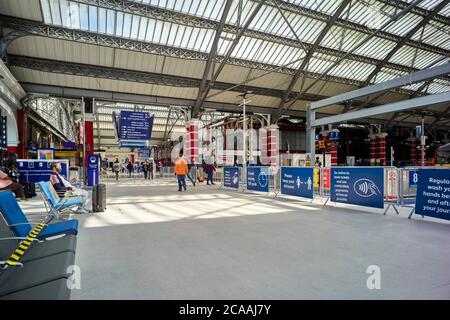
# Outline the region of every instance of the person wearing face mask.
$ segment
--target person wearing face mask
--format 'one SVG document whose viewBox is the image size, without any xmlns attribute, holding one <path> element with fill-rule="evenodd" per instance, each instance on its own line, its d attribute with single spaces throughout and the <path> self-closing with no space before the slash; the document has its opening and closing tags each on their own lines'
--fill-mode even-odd
<svg viewBox="0 0 450 320">
<path fill-rule="evenodd" d="M 50 181 L 57 192 L 58 191 L 71 191 L 72 196 L 81 196 L 83 199 L 83 207 L 78 209 L 76 213 L 88 213 L 89 211 L 85 209 L 86 202 L 88 199 L 89 194 L 88 191 L 72 186 L 69 181 L 66 180 L 61 174 L 61 164 L 56 162 L 55 162 L 50 165 L 51 172 Z"/>
</svg>

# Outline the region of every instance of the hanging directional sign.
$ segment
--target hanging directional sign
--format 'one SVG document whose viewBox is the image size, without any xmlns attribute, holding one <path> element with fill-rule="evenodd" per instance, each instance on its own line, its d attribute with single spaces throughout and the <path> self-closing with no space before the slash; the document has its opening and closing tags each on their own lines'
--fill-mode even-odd
<svg viewBox="0 0 450 320">
<path fill-rule="evenodd" d="M 151 132 L 152 128 L 153 120 L 149 112 L 120 111 L 119 140 L 149 140 L 151 136 Z"/>
</svg>

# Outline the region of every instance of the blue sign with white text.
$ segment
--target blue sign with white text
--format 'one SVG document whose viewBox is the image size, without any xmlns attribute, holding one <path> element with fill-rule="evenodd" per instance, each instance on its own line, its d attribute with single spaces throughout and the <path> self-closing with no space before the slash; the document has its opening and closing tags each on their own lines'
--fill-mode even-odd
<svg viewBox="0 0 450 320">
<path fill-rule="evenodd" d="M 450 220 L 450 169 L 419 169 L 418 174 L 419 178 L 418 180 L 416 200 L 415 213 L 420 215 L 433 217 L 448 220 Z"/>
<path fill-rule="evenodd" d="M 237 167 L 224 167 L 224 186 L 230 188 L 238 189 L 239 187 L 239 168 Z"/>
<path fill-rule="evenodd" d="M 149 112 L 121 111 L 120 115 L 119 136 L 120 140 L 149 140 L 151 136 L 151 132 L 152 128 L 153 120 Z"/>
<path fill-rule="evenodd" d="M 295 196 L 308 198 L 312 199 L 314 194 L 314 188 L 313 183 L 314 175 L 314 169 L 311 167 L 281 167 L 281 193 L 283 194 Z"/>
<path fill-rule="evenodd" d="M 270 180 L 269 172 L 269 168 L 267 167 L 247 167 L 247 189 L 250 190 L 264 192 L 269 192 L 269 178 Z"/>
<path fill-rule="evenodd" d="M 328 133 L 328 140 L 340 140 L 340 132 L 334 131 L 332 131 Z"/>
<path fill-rule="evenodd" d="M 17 167 L 19 171 L 19 180 L 22 182 L 33 182 L 35 183 L 43 181 L 49 181 L 51 173 L 50 166 L 53 162 L 57 162 L 61 164 L 61 175 L 68 179 L 69 175 L 69 164 L 68 160 L 41 160 L 21 159 L 17 159 Z"/>
<path fill-rule="evenodd" d="M 343 167 L 341 168 L 331 168 L 331 192 L 330 197 L 331 201 L 336 202 L 344 203 L 377 208 L 384 208 L 384 168 L 349 168 Z"/>
<path fill-rule="evenodd" d="M 96 154 L 92 154 L 88 156 L 88 166 L 87 185 L 90 186 L 95 186 L 99 184 L 99 156 Z"/>
<path fill-rule="evenodd" d="M 418 178 L 418 171 L 416 170 L 411 170 L 413 171 L 409 171 L 409 187 L 412 188 L 417 188 Z"/>
</svg>

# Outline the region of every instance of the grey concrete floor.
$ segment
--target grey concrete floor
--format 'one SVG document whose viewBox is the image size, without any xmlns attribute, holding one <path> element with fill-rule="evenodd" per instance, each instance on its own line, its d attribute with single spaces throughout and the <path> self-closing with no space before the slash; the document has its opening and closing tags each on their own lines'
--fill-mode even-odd
<svg viewBox="0 0 450 320">
<path fill-rule="evenodd" d="M 178 193 L 174 181 L 147 182 L 135 180 L 108 183 L 107 212 L 76 216 L 80 221 L 76 261 L 81 269 L 81 289 L 72 291 L 72 299 L 418 299 L 450 299 L 450 224 L 416 216 L 411 220 L 407 220 L 407 211 L 402 209 L 400 215 L 389 214 L 383 217 L 382 211 L 332 205 L 324 207 L 319 199 L 312 204 L 291 199 L 219 189 L 215 186 L 190 187 L 187 192 Z M 381 273 L 381 290 L 368 290 L 366 283 L 369 276 L 366 269 L 371 265 L 379 266 Z"/>
</svg>

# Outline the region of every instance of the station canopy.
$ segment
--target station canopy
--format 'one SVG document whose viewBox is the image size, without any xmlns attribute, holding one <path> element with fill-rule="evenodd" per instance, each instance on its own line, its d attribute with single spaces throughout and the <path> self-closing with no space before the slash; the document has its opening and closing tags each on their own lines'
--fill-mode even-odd
<svg viewBox="0 0 450 320">
<path fill-rule="evenodd" d="M 249 111 L 254 112 L 303 116 L 309 102 L 407 75 L 416 71 L 449 63 L 450 51 L 450 2 L 445 0 L 338 0 L 273 0 L 267 1 L 233 0 L 229 6 L 227 0 L 142 0 L 128 1 L 106 0 L 1 0 L 0 8 L 3 31 L 17 37 L 7 48 L 8 62 L 14 75 L 28 92 L 45 93 L 60 97 L 91 96 L 99 101 L 152 106 L 162 119 L 168 119 L 168 106 L 187 106 L 198 110 L 213 109 L 223 112 L 240 112 L 241 92 L 251 91 Z M 323 108 L 323 114 L 335 114 L 412 98 L 449 91 L 450 79 L 448 75 L 357 100 Z M 426 112 L 415 110 L 379 115 L 369 121 L 394 125 L 416 125 L 424 114 L 426 123 L 446 129 L 450 126 L 449 105 L 428 106 Z M 166 132 L 165 122 L 154 124 Z M 220 34 L 214 47 L 216 31 Z M 102 109 L 102 117 L 109 112 Z"/>
</svg>

